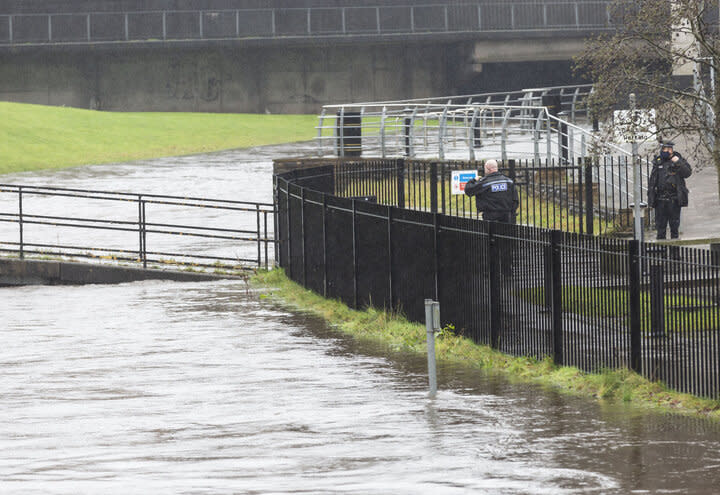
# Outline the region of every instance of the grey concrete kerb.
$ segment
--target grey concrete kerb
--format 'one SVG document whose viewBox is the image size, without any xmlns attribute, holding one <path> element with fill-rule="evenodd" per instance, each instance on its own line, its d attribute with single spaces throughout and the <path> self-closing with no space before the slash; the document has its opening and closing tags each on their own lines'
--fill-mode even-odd
<svg viewBox="0 0 720 495">
<path fill-rule="evenodd" d="M 115 284 L 146 280 L 199 281 L 208 281 L 232 278 L 245 279 L 238 275 L 152 269 L 73 262 L 58 260 L 34 260 L 7 258 L 0 258 L 0 286 L 45 285 Z"/>
</svg>

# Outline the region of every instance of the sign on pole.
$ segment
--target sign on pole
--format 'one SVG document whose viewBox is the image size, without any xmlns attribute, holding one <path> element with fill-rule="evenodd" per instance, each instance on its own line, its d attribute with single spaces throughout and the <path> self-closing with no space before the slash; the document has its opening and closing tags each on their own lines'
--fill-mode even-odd
<svg viewBox="0 0 720 495">
<path fill-rule="evenodd" d="M 613 114 L 613 125 L 616 142 L 631 143 L 641 143 L 650 139 L 657 134 L 656 117 L 655 109 L 631 109 L 629 110 L 616 110 Z"/>
<path fill-rule="evenodd" d="M 478 174 L 477 170 L 459 170 L 455 171 L 452 171 L 451 180 L 451 193 L 454 195 L 459 195 L 464 194 L 465 186 L 469 180 L 478 178 Z"/>
</svg>

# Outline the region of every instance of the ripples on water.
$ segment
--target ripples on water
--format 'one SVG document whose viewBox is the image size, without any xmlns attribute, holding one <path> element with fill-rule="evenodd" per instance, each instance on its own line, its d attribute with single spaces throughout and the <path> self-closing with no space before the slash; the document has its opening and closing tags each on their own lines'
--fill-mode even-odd
<svg viewBox="0 0 720 495">
<path fill-rule="evenodd" d="M 624 493 L 633 488 L 714 488 L 720 461 L 717 429 L 682 419 L 632 415 L 621 407 L 604 411 L 583 402 L 458 369 L 440 368 L 442 389 L 436 402 L 427 400 L 423 359 L 402 357 L 388 359 L 373 349 L 340 336 L 313 317 L 294 314 L 260 298 L 239 281 L 205 283 L 144 282 L 114 286 L 2 288 L 4 338 L 0 356 L 0 385 L 3 392 L 0 414 L 0 491 L 31 493 L 524 493 Z"/>
</svg>

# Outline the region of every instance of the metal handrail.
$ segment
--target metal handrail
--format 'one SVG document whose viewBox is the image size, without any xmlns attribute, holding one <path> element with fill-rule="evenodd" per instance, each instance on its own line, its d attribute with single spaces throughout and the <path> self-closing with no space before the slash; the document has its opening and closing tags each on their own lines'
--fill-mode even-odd
<svg viewBox="0 0 720 495">
<path fill-rule="evenodd" d="M 603 140 L 589 129 L 589 124 L 581 125 L 577 117 L 588 114 L 584 105 L 586 97 L 592 93 L 592 85 L 579 85 L 528 89 L 504 93 L 493 93 L 394 101 L 325 105 L 319 119 L 317 138 L 319 155 L 326 155 L 328 141 L 339 156 L 344 156 L 346 139 L 343 133 L 344 125 L 339 125 L 349 113 L 360 116 L 362 150 L 371 153 L 376 152 L 379 138 L 379 156 L 436 157 L 442 160 L 454 154 L 454 158 L 466 157 L 475 161 L 478 150 L 506 161 L 511 158 L 532 159 L 560 165 L 586 159 L 597 159 L 601 155 L 615 154 L 631 158 L 633 154 L 617 145 Z M 611 168 L 607 171 L 614 177 L 609 182 L 614 194 L 625 195 L 633 188 L 633 181 L 627 177 L 620 177 L 617 170 Z M 561 116 L 552 115 L 549 108 L 536 104 L 547 93 L 567 98 Z M 644 190 L 647 186 L 647 166 L 640 177 Z M 328 123 L 328 115 L 339 115 L 337 122 Z M 417 139 L 415 129 L 419 123 L 423 139 Z M 501 103 L 487 103 L 493 98 L 505 100 Z M 452 100 L 468 99 L 468 103 L 458 104 Z M 533 144 L 532 152 L 523 147 L 527 144 Z M 598 177 L 598 181 L 605 182 L 607 177 Z"/>
<path fill-rule="evenodd" d="M 540 3 L 474 3 L 454 5 L 443 4 L 341 7 L 307 7 L 247 9 L 169 10 L 42 13 L 17 13 L 0 15 L 7 23 L 7 39 L 0 40 L 0 44 L 53 43 L 101 43 L 111 41 L 162 41 L 170 39 L 210 39 L 304 37 L 383 35 L 420 35 L 444 33 L 563 31 L 601 31 L 615 29 L 607 13 L 611 0 L 600 0 L 593 2 L 561 2 L 548 0 Z M 98 22 L 94 19 L 103 16 L 105 20 L 113 16 L 120 18 L 119 34 L 111 39 L 93 33 Z M 169 32 L 168 19 L 178 15 L 194 17 L 194 26 L 181 36 Z M 147 16 L 156 16 L 161 20 L 154 30 L 146 35 L 134 35 L 135 16 L 147 21 Z M 60 27 L 53 24 L 53 18 L 79 18 L 82 25 L 58 38 L 57 32 Z M 39 21 L 32 36 L 24 35 L 17 23 L 24 18 L 47 19 Z M 566 9 L 571 21 L 551 19 L 547 13 L 549 7 Z M 433 13 L 438 13 L 430 16 L 433 22 L 423 25 L 418 23 L 422 12 Z M 224 17 L 223 27 L 211 32 L 208 28 L 220 17 Z M 464 9 L 457 21 L 451 20 L 453 10 Z M 247 27 L 242 24 L 244 17 L 257 16 Z M 287 29 L 279 29 L 280 20 L 289 22 Z M 523 23 L 516 20 L 521 17 L 532 19 Z M 580 16 L 581 8 L 587 13 Z"/>
<path fill-rule="evenodd" d="M 0 224 L 14 223 L 18 225 L 17 238 L 0 238 L 0 252 L 17 253 L 22 259 L 27 255 L 49 255 L 65 257 L 106 258 L 142 263 L 145 268 L 149 263 L 193 266 L 210 268 L 241 269 L 268 267 L 271 263 L 269 250 L 276 242 L 268 224 L 268 216 L 274 216 L 270 221 L 274 225 L 275 206 L 268 203 L 169 195 L 136 193 L 11 184 L 0 184 L 0 194 L 17 195 L 17 211 L 0 211 Z M 137 214 L 120 218 L 94 217 L 84 215 L 28 213 L 28 201 L 30 197 L 55 198 L 75 198 L 81 200 L 133 203 Z M 51 244 L 42 240 L 28 241 L 26 233 L 28 226 L 38 226 L 45 228 L 137 233 L 137 245 L 129 247 L 61 244 L 58 236 L 57 243 Z M 186 251 L 148 250 L 148 234 L 232 241 L 256 245 L 256 257 L 233 257 L 197 252 L 193 249 Z M 223 225 L 203 224 L 202 220 L 183 222 L 175 213 L 171 220 L 147 220 L 147 205 L 155 205 L 194 210 L 206 209 L 227 211 L 229 216 Z M 244 227 L 238 226 L 238 213 L 245 216 Z"/>
</svg>

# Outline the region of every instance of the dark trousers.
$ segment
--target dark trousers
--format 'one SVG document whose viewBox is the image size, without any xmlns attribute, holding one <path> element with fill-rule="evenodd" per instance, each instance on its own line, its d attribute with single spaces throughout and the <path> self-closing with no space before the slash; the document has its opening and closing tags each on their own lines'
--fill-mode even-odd
<svg viewBox="0 0 720 495">
<path fill-rule="evenodd" d="M 497 242 L 498 244 L 499 257 L 501 272 L 504 276 L 512 276 L 513 255 L 515 240 L 506 238 L 505 237 L 507 236 L 501 235 Z M 516 218 L 514 212 L 483 212 L 483 220 L 488 221 L 510 224 L 516 224 Z"/>
<path fill-rule="evenodd" d="M 673 240 L 679 237 L 679 232 L 681 208 L 676 200 L 658 200 L 655 210 L 655 220 L 657 232 L 657 239 L 666 239 L 666 230 L 669 223 L 670 235 Z"/>
</svg>

